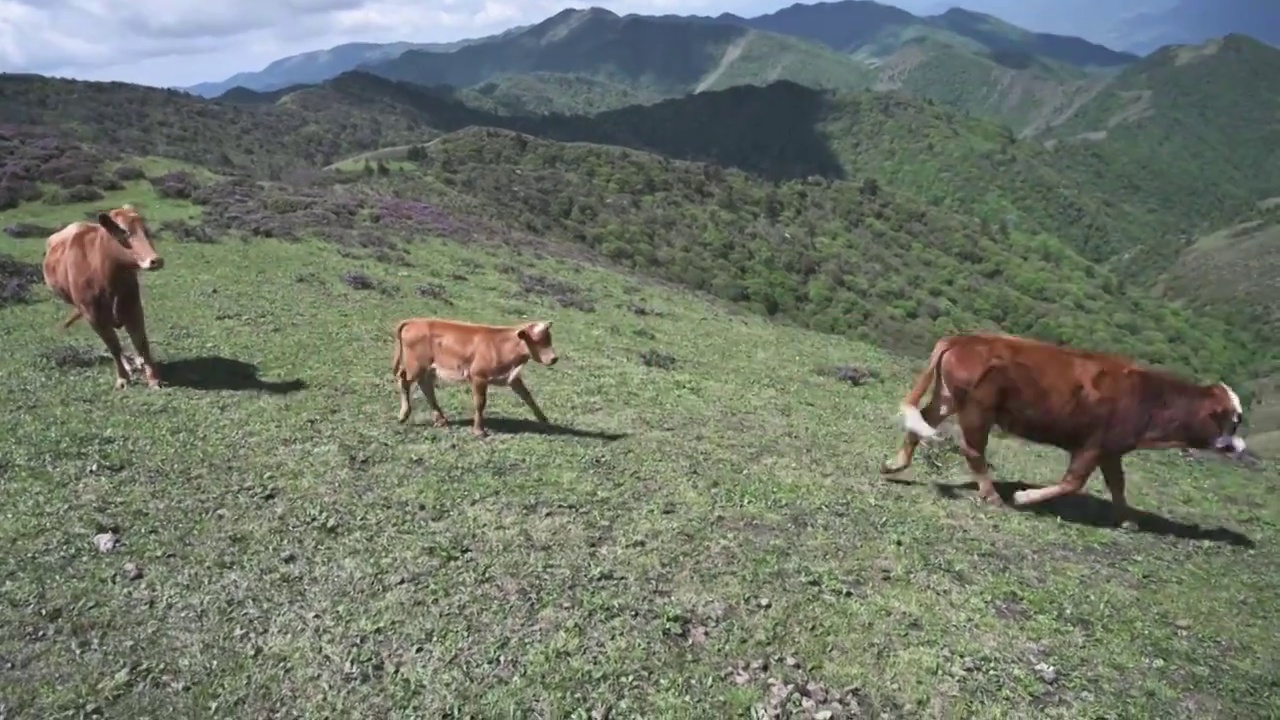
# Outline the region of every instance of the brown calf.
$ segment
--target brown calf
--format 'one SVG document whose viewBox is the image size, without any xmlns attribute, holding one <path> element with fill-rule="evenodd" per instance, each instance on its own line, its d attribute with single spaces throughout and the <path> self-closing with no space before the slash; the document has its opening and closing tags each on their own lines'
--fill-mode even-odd
<svg viewBox="0 0 1280 720">
<path fill-rule="evenodd" d="M 979 498 L 1000 505 L 985 456 L 989 433 L 994 426 L 1025 440 L 1060 448 L 1071 455 L 1067 471 L 1058 485 L 1017 491 L 1012 498 L 1015 505 L 1033 504 L 1082 490 L 1093 471 L 1100 468 L 1111 495 L 1117 523 L 1125 523 L 1128 510 L 1121 457 L 1134 450 L 1183 447 L 1214 450 L 1238 456 L 1246 446 L 1237 433 L 1244 412 L 1237 394 L 1225 384 L 1198 385 L 1113 355 L 1084 351 L 1007 335 L 973 334 L 944 337 L 936 343 L 927 366 L 901 404 L 907 436 L 893 463 L 883 463 L 881 473 L 892 474 L 908 468 L 920 439 L 932 437 L 945 419 L 955 414 L 962 436 L 960 446 L 979 485 Z M 916 407 L 932 385 L 933 396 L 922 410 Z"/>
<path fill-rule="evenodd" d="M 400 386 L 400 423 L 407 421 L 411 413 L 411 385 L 416 382 L 432 408 L 434 426 L 447 426 L 447 420 L 436 399 L 435 386 L 437 380 L 449 383 L 467 382 L 471 385 L 474 404 L 473 433 L 480 438 L 488 434 L 482 425 L 488 385 L 509 386 L 544 424 L 549 422 L 522 381 L 521 372 L 530 359 L 547 366 L 553 366 L 558 359 L 553 347 L 549 321 L 512 326 L 491 326 L 434 318 L 417 318 L 400 321 L 395 330 L 395 345 L 392 370 Z"/>
<path fill-rule="evenodd" d="M 104 342 L 113 358 L 116 370 L 115 389 L 127 387 L 129 374 L 123 360 L 121 343 L 116 331 L 123 326 L 142 361 L 147 384 L 153 388 L 160 387 L 160 380 L 151 353 L 146 331 L 137 271 L 158 271 L 164 264 L 148 237 L 145 220 L 133 206 L 128 204 L 97 216 L 97 223 L 73 222 L 47 238 L 43 267 L 44 280 L 55 295 L 75 308 L 61 326 L 64 330 L 82 316 Z"/>
</svg>

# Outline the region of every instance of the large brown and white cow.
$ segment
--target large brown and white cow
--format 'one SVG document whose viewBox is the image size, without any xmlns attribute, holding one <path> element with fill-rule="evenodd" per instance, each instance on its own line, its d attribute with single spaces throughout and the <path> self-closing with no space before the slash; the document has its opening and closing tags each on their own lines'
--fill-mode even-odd
<svg viewBox="0 0 1280 720">
<path fill-rule="evenodd" d="M 906 470 L 921 439 L 935 436 L 939 425 L 954 414 L 960 428 L 960 447 L 979 486 L 979 498 L 1000 505 L 985 455 L 990 431 L 995 427 L 1028 441 L 1060 448 L 1071 456 L 1062 481 L 1049 487 L 1019 490 L 1012 498 L 1015 505 L 1033 504 L 1080 491 L 1096 468 L 1100 469 L 1111 495 L 1117 523 L 1126 523 L 1128 513 L 1122 457 L 1135 449 L 1180 448 L 1212 449 L 1238 457 L 1246 445 L 1237 434 L 1244 415 L 1240 399 L 1226 383 L 1200 385 L 1113 355 L 1068 348 L 1025 338 L 996 334 L 970 334 L 944 337 L 935 344 L 928 365 L 900 404 L 907 436 L 895 459 L 880 466 L 884 475 Z M 934 394 L 922 410 L 917 405 L 932 385 Z"/>
<path fill-rule="evenodd" d="M 399 384 L 401 404 L 398 422 L 406 422 L 411 414 L 412 384 L 417 383 L 432 408 L 434 426 L 443 428 L 448 422 L 436 399 L 435 386 L 437 381 L 448 383 L 470 383 L 472 390 L 474 409 L 473 433 L 480 438 L 488 434 L 482 423 L 489 385 L 509 386 L 544 424 L 548 421 L 524 383 L 520 374 L 530 359 L 551 367 L 559 360 L 553 348 L 550 321 L 510 326 L 485 325 L 435 318 L 414 318 L 401 321 L 396 325 L 393 372 Z"/>
<path fill-rule="evenodd" d="M 97 223 L 73 222 L 47 238 L 43 267 L 44 280 L 55 295 L 75 308 L 61 326 L 64 330 L 82 316 L 104 342 L 114 361 L 116 372 L 115 388 L 120 389 L 127 387 L 129 375 L 122 356 L 122 347 L 116 331 L 124 327 L 141 359 L 147 384 L 153 388 L 160 387 L 160 380 L 151 352 L 146 330 L 137 271 L 157 271 L 165 265 L 148 236 L 145 219 L 131 204 L 98 214 Z"/>
</svg>

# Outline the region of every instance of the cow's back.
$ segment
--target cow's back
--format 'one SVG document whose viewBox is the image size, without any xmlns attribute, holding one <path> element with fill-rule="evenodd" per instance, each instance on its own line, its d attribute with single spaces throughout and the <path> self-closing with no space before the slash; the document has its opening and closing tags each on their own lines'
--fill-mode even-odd
<svg viewBox="0 0 1280 720">
<path fill-rule="evenodd" d="M 1036 340 L 1007 336 L 965 336 L 948 351 L 948 381 L 955 384 L 960 392 L 986 407 L 995 421 L 1007 431 L 1033 441 L 1062 446 L 1078 446 L 1087 442 L 1105 428 L 1116 414 L 1125 411 L 1135 390 L 1136 374 L 1143 372 L 1120 358 L 1101 353 L 1077 350 Z"/>
<path fill-rule="evenodd" d="M 402 364 L 411 376 L 432 368 L 455 368 L 469 365 L 487 334 L 491 334 L 492 329 L 484 326 L 435 318 L 413 318 L 400 322 L 398 332 L 398 340 L 401 346 Z"/>
</svg>

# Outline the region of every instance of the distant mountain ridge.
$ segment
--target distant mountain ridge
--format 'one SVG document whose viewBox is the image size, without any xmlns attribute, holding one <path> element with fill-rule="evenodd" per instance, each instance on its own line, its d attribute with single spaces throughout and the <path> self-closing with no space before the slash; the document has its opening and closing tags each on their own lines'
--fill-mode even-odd
<svg viewBox="0 0 1280 720">
<path fill-rule="evenodd" d="M 706 70 L 704 61 L 691 56 L 715 51 L 698 43 L 699 38 L 712 45 L 725 43 L 725 26 L 751 29 L 812 42 L 838 53 L 869 61 L 887 57 L 922 36 L 990 58 L 1037 57 L 1083 69 L 1120 67 L 1138 59 L 1077 38 L 1025 31 L 988 15 L 953 9 L 933 17 L 918 17 L 898 8 L 866 0 L 844 0 L 840 2 L 799 5 L 751 18 L 725 13 L 715 17 L 668 15 L 619 15 L 601 7 L 564 10 L 536 24 L 516 27 L 495 35 L 449 43 L 354 43 L 277 60 L 259 72 L 240 73 L 222 81 L 197 84 L 184 90 L 212 98 L 238 86 L 261 92 L 297 84 L 319 82 L 355 68 L 430 85 L 443 83 L 465 87 L 524 72 L 554 72 L 579 75 L 593 64 L 590 57 L 575 60 L 567 55 L 575 51 L 594 53 L 596 71 L 601 63 L 634 65 L 646 56 L 644 47 L 605 48 L 607 41 L 626 40 L 627 32 L 618 28 L 635 22 L 650 29 L 645 40 L 676 50 L 649 54 L 647 62 L 666 62 L 666 78 L 653 78 L 672 88 L 689 84 L 695 68 Z M 838 61 L 813 50 L 779 42 L 771 36 L 772 51 L 797 56 L 777 61 L 790 69 L 764 68 L 762 78 L 765 82 L 785 77 L 803 82 L 814 74 L 861 72 L 851 64 L 837 70 Z M 854 82 L 833 77 L 819 84 L 826 87 L 851 87 Z M 677 82 L 675 65 L 685 62 L 683 81 Z M 613 81 L 619 76 L 593 72 L 595 79 Z M 798 65 L 828 66 L 815 71 L 797 69 Z M 559 54 L 547 47 L 535 53 L 538 45 L 557 45 Z M 602 33 L 594 44 L 588 36 L 592 30 Z M 490 53 L 472 50 L 482 43 Z M 453 56 L 446 60 L 426 55 Z M 754 48 L 757 55 L 767 48 Z M 763 57 L 757 64 L 769 65 Z"/>
<path fill-rule="evenodd" d="M 997 16 L 1015 25 L 1033 30 L 1083 38 L 1122 51 L 1145 55 L 1163 46 L 1174 44 L 1198 44 L 1230 33 L 1244 33 L 1270 45 L 1280 47 L 1280 4 L 1266 0 L 1129 0 L 1122 2 L 1110 0 L 959 0 L 894 0 L 895 4 L 918 15 L 938 14 L 959 3 L 971 11 Z"/>
<path fill-rule="evenodd" d="M 1012 52 L 1038 56 L 1077 67 L 1118 67 L 1137 61 L 1138 55 L 1117 51 L 1078 37 L 1027 31 L 991 15 L 953 7 L 938 15 L 920 17 L 899 8 L 867 0 L 844 0 L 811 4 L 796 4 L 773 13 L 750 18 L 721 14 L 720 20 L 743 24 L 758 29 L 807 38 L 844 52 L 868 51 L 883 45 L 885 38 L 897 36 L 906 38 L 930 35 L 972 50 L 984 50 L 995 54 Z"/>
<path fill-rule="evenodd" d="M 585 76 L 667 96 L 676 96 L 762 80 L 790 79 L 813 87 L 844 89 L 866 86 L 873 76 L 868 67 L 847 55 L 791 36 L 757 30 L 735 23 L 701 22 L 636 15 L 621 16 L 601 7 L 582 10 L 565 10 L 521 32 L 504 38 L 443 53 L 409 50 L 390 60 L 363 64 L 357 68 L 389 79 L 423 84 L 469 87 L 510 75 L 549 73 Z"/>
<path fill-rule="evenodd" d="M 285 57 L 274 61 L 261 70 L 236 73 L 224 80 L 200 83 L 179 89 L 204 97 L 216 97 L 238 87 L 259 92 L 276 90 L 290 86 L 322 82 L 365 63 L 394 58 L 409 50 L 432 52 L 450 52 L 472 44 L 486 41 L 522 31 L 526 26 L 517 26 L 496 35 L 439 43 L 392 42 L 386 43 L 355 42 Z"/>
</svg>

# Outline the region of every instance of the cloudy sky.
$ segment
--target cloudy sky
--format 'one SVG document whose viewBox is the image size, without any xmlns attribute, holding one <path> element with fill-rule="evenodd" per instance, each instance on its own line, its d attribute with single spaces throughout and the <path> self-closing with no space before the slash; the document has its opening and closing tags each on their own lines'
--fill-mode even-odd
<svg viewBox="0 0 1280 720">
<path fill-rule="evenodd" d="M 491 34 L 515 25 L 539 21 L 567 7 L 605 6 L 616 12 L 714 14 L 725 11 L 748 15 L 769 12 L 790 4 L 793 0 L 603 0 L 579 2 L 552 0 L 0 0 L 0 71 L 38 73 L 93 80 L 117 80 L 163 86 L 187 86 L 198 82 L 221 80 L 239 71 L 256 71 L 279 57 L 355 41 L 445 41 Z"/>
</svg>

